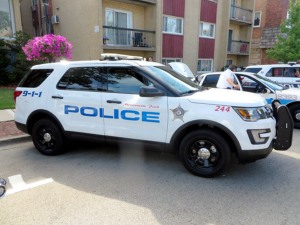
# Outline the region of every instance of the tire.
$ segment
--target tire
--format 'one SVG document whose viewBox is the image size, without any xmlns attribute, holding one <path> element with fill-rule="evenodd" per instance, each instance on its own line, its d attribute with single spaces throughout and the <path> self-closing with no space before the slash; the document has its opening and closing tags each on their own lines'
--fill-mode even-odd
<svg viewBox="0 0 300 225">
<path fill-rule="evenodd" d="M 299 104 L 295 104 L 289 107 L 289 110 L 294 122 L 294 128 L 296 128 L 300 129 L 300 104 L 298 103 Z"/>
<path fill-rule="evenodd" d="M 51 156 L 61 154 L 64 150 L 65 141 L 61 131 L 58 127 L 52 120 L 45 118 L 46 119 L 41 119 L 36 122 L 33 126 L 32 131 L 32 139 L 35 146 L 37 150 L 41 153 L 45 155 Z"/>
<path fill-rule="evenodd" d="M 214 130 L 210 129 L 200 129 L 191 132 L 185 136 L 180 145 L 179 153 L 181 161 L 184 166 L 188 171 L 197 176 L 209 178 L 214 177 L 219 175 L 226 169 L 230 162 L 231 153 L 230 148 L 227 142 L 222 135 L 218 132 Z"/>
</svg>

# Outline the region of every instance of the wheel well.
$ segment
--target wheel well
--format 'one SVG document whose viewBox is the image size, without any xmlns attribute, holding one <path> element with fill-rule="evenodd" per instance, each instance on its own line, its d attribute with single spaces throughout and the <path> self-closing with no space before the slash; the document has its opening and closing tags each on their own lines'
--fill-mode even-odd
<svg viewBox="0 0 300 225">
<path fill-rule="evenodd" d="M 180 132 L 176 137 L 173 144 L 174 150 L 175 152 L 179 152 L 179 149 L 180 143 L 185 136 L 189 133 L 195 130 L 200 129 L 209 129 L 214 130 L 220 133 L 228 143 L 232 152 L 238 154 L 237 146 L 236 145 L 233 140 L 227 132 L 216 126 L 208 124 L 202 123 L 204 124 L 194 124 L 187 127 L 180 131 Z"/>
<path fill-rule="evenodd" d="M 288 104 L 287 107 L 289 108 L 295 105 L 299 105 L 298 104 L 300 105 L 300 102 L 292 102 Z"/>
<path fill-rule="evenodd" d="M 58 121 L 57 123 L 57 119 L 54 118 L 53 115 L 49 115 L 48 113 L 44 112 L 41 112 L 37 113 L 33 114 L 35 115 L 30 116 L 28 121 L 27 122 L 27 126 L 28 132 L 31 136 L 32 132 L 32 129 L 36 121 L 38 121 L 38 120 L 46 118 L 49 119 L 57 125 L 60 130 L 61 128 L 62 133 L 64 133 L 61 125 Z"/>
</svg>

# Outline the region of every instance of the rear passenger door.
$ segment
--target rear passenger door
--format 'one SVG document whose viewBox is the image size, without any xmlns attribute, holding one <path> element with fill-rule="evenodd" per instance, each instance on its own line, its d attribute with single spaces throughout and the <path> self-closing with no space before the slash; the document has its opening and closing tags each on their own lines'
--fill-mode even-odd
<svg viewBox="0 0 300 225">
<path fill-rule="evenodd" d="M 106 83 L 103 88 L 102 101 L 103 110 L 101 115 L 104 119 L 104 126 L 106 140 L 113 140 L 117 138 L 133 139 L 138 140 L 160 142 L 165 142 L 166 138 L 167 129 L 168 113 L 167 96 L 149 97 L 142 97 L 138 94 L 141 86 L 154 86 L 155 83 L 144 76 L 136 67 L 117 66 L 115 65 L 107 68 Z"/>
<path fill-rule="evenodd" d="M 102 79 L 103 67 L 90 66 L 88 67 L 77 67 L 69 68 L 59 81 L 56 86 L 51 87 L 50 94 L 48 101 L 48 111 L 52 112 L 58 118 L 65 130 L 71 132 L 74 138 L 78 133 L 87 134 L 104 135 L 103 119 L 98 115 L 101 107 L 101 99 Z"/>
</svg>

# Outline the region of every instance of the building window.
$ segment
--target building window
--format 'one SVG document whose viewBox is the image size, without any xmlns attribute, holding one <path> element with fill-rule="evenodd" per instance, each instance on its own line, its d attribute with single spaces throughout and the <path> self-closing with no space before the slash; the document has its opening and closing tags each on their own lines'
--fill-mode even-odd
<svg viewBox="0 0 300 225">
<path fill-rule="evenodd" d="M 171 17 L 165 17 L 164 15 L 163 20 L 163 32 L 166 33 L 179 34 L 183 34 L 183 19 Z"/>
<path fill-rule="evenodd" d="M 253 27 L 260 27 L 261 19 L 261 12 L 255 12 L 254 20 L 254 24 Z"/>
<path fill-rule="evenodd" d="M 12 0 L 0 0 L 0 38 L 7 39 L 8 39 L 12 38 L 15 32 L 14 19 L 13 9 L 12 4 Z"/>
<path fill-rule="evenodd" d="M 201 37 L 208 38 L 214 38 L 215 36 L 215 24 L 205 23 L 201 22 L 200 25 L 200 32 L 199 36 Z"/>
<path fill-rule="evenodd" d="M 167 65 L 168 63 L 175 62 L 182 62 L 182 59 L 178 58 L 163 58 L 162 60 L 162 64 Z"/>
<path fill-rule="evenodd" d="M 213 70 L 213 60 L 211 59 L 198 59 L 198 67 L 197 72 L 200 73 L 212 72 Z"/>
<path fill-rule="evenodd" d="M 232 59 L 228 59 L 226 62 L 226 65 L 232 65 L 233 64 L 233 60 Z"/>
</svg>

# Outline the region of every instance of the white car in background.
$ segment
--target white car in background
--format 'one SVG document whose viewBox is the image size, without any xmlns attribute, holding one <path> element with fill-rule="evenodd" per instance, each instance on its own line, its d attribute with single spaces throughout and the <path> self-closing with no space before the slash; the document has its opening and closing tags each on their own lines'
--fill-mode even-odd
<svg viewBox="0 0 300 225">
<path fill-rule="evenodd" d="M 273 100 L 278 99 L 282 104 L 287 106 L 293 119 L 295 128 L 300 128 L 300 90 L 295 88 L 282 87 L 276 83 L 271 80 L 267 78 L 256 74 L 244 72 L 235 72 L 235 83 L 239 84 L 241 88 L 240 91 L 255 93 L 265 98 L 268 104 L 271 104 Z M 216 88 L 216 85 L 222 72 L 215 72 L 213 73 L 209 73 L 200 75 L 196 78 L 200 86 L 211 88 Z"/>
<path fill-rule="evenodd" d="M 278 82 L 279 85 L 291 88 L 300 88 L 300 76 L 296 72 L 300 73 L 300 64 L 292 63 L 288 63 L 290 64 L 284 64 L 262 65 L 256 65 L 245 67 L 247 68 L 243 71 L 257 74 L 264 77 L 268 78 L 274 81 L 274 82 Z"/>
</svg>

